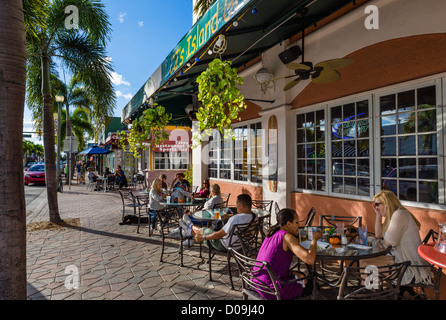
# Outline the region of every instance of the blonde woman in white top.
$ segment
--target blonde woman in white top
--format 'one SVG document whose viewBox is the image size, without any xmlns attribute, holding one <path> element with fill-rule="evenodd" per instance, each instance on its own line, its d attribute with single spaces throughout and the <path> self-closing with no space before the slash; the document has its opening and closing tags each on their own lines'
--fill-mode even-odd
<svg viewBox="0 0 446 320">
<path fill-rule="evenodd" d="M 393 247 L 393 252 L 395 263 L 399 263 L 405 261 L 411 261 L 411 265 L 427 265 L 427 262 L 422 259 L 418 253 L 418 247 L 422 244 L 419 233 L 420 223 L 408 210 L 404 208 L 399 200 L 393 192 L 389 190 L 383 190 L 374 196 L 372 206 L 376 214 L 375 227 L 375 237 L 384 241 L 386 245 Z M 409 267 L 403 276 L 401 284 L 403 286 L 410 283 L 428 283 L 431 281 L 430 272 L 430 268 L 413 268 Z M 382 218 L 385 218 L 383 223 Z"/>
</svg>

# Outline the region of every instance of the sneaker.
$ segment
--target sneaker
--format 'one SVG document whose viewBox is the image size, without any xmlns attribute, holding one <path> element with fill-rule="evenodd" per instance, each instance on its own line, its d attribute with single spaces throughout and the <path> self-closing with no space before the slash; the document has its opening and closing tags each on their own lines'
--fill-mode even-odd
<svg viewBox="0 0 446 320">
<path fill-rule="evenodd" d="M 195 243 L 195 239 L 193 238 L 189 238 L 191 239 L 185 239 L 187 240 L 183 241 L 183 246 L 185 246 L 189 248 L 193 246 Z"/>
<path fill-rule="evenodd" d="M 191 236 L 191 223 L 190 225 L 183 221 L 184 220 L 179 220 L 179 223 L 182 228 L 184 232 L 182 233 L 186 236 Z"/>
</svg>

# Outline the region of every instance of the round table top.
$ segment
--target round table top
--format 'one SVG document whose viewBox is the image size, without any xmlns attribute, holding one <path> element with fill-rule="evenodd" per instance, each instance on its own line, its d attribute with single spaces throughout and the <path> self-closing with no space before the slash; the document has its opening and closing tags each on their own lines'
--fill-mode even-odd
<svg viewBox="0 0 446 320">
<path fill-rule="evenodd" d="M 426 261 L 435 265 L 442 268 L 446 268 L 446 254 L 440 252 L 434 248 L 435 244 L 436 243 L 431 243 L 423 244 L 419 246 L 418 251 L 419 255 Z"/>
<path fill-rule="evenodd" d="M 165 201 L 159 203 L 164 206 L 192 206 L 196 204 L 192 202 L 163 202 Z"/>
<path fill-rule="evenodd" d="M 215 220 L 221 220 L 221 218 L 215 218 L 215 211 L 219 211 L 221 215 L 228 213 L 229 209 L 230 208 L 223 208 L 217 209 L 219 208 L 216 209 L 200 210 L 193 213 L 192 216 L 197 219 L 200 220 L 208 221 Z M 261 218 L 269 214 L 269 211 L 258 209 L 252 209 L 251 211 L 256 214 L 259 218 Z"/>
<path fill-rule="evenodd" d="M 377 245 L 375 241 L 369 241 L 369 245 L 365 246 L 354 244 L 348 244 L 347 246 L 337 245 L 333 245 L 329 244 L 329 247 L 325 249 L 324 246 L 317 246 L 322 248 L 318 250 L 316 258 L 320 260 L 351 260 L 353 261 L 372 258 L 388 254 L 391 251 L 392 247 L 386 247 L 381 245 Z M 322 244 L 326 244 L 325 242 Z"/>
</svg>

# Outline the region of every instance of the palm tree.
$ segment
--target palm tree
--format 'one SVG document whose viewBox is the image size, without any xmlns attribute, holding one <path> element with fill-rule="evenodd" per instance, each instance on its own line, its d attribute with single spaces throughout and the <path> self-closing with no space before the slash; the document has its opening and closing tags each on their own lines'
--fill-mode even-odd
<svg viewBox="0 0 446 320">
<path fill-rule="evenodd" d="M 78 150 L 79 152 L 85 149 L 86 143 L 86 138 L 93 136 L 94 132 L 93 126 L 90 122 L 89 117 L 86 111 L 82 108 L 76 108 L 70 116 L 69 122 L 71 126 L 72 133 L 76 136 L 78 143 Z M 65 110 L 61 110 L 61 140 L 63 141 L 66 136 L 67 128 L 66 130 L 68 124 Z M 84 136 L 87 132 L 88 137 Z"/>
<path fill-rule="evenodd" d="M 43 100 L 42 125 L 45 154 L 46 182 L 50 222 L 61 222 L 58 208 L 57 193 L 56 166 L 53 112 L 54 108 L 53 98 L 57 91 L 52 91 L 51 84 L 51 73 L 56 63 L 73 74 L 77 75 L 89 94 L 96 99 L 98 105 L 105 106 L 113 110 L 116 99 L 110 74 L 113 70 L 106 56 L 105 45 L 109 39 L 110 27 L 104 5 L 96 0 L 55 0 L 45 4 L 46 17 L 43 25 L 34 30 L 28 30 L 27 43 L 27 78 L 30 83 L 36 80 L 32 78 L 37 69 L 41 79 L 40 89 Z M 79 14 L 78 25 L 69 24 L 69 17 L 64 10 L 69 6 L 75 6 Z"/>
<path fill-rule="evenodd" d="M 200 15 L 198 16 L 202 16 L 209 8 L 215 0 L 197 0 L 195 4 L 193 9 L 194 13 Z"/>
<path fill-rule="evenodd" d="M 23 153 L 22 146 L 23 120 L 25 95 L 25 72 L 26 62 L 25 39 L 25 27 L 22 0 L 0 0 L 0 140 L 0 158 L 1 162 L 0 177 L 0 187 L 2 194 L 0 201 L 0 300 L 26 299 L 26 212 L 23 182 L 24 184 L 22 157 Z"/>
</svg>

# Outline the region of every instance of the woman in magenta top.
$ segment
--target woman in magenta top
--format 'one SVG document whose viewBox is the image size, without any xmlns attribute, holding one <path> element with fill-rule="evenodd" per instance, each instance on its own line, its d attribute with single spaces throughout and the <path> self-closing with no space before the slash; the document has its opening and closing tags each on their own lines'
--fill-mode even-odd
<svg viewBox="0 0 446 320">
<path fill-rule="evenodd" d="M 304 249 L 298 242 L 297 238 L 299 225 L 299 219 L 297 213 L 291 209 L 282 209 L 277 215 L 277 224 L 273 226 L 269 229 L 266 237 L 258 253 L 257 260 L 268 262 L 278 278 L 283 281 L 288 281 L 295 278 L 290 271 L 291 262 L 294 254 L 307 264 L 313 265 L 316 257 L 317 249 L 317 241 L 322 235 L 320 231 L 314 233 L 312 242 L 308 250 Z M 298 283 L 286 284 L 286 285 L 278 283 L 278 287 L 281 295 L 281 299 L 287 300 L 301 296 L 303 292 L 302 285 Z M 257 276 L 258 279 L 273 288 L 273 285 L 267 272 L 264 268 Z M 276 297 L 259 291 L 258 293 L 266 299 L 274 299 Z"/>
</svg>

